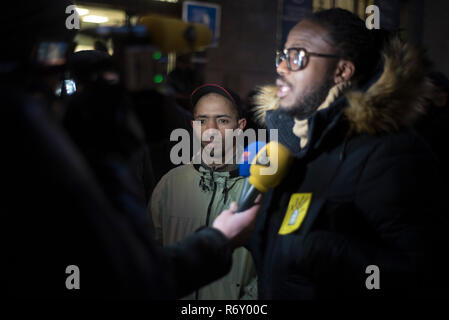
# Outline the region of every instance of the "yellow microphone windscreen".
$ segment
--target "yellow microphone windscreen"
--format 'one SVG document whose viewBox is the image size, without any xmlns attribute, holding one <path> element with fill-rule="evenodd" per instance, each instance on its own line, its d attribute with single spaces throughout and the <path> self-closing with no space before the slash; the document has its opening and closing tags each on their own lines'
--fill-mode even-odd
<svg viewBox="0 0 449 320">
<path fill-rule="evenodd" d="M 197 51 L 205 49 L 210 43 L 212 39 L 212 32 L 206 25 L 195 23 L 188 23 L 179 19 L 154 15 L 147 16 L 139 17 L 138 24 L 146 26 L 148 34 L 149 34 L 154 45 L 158 46 L 162 51 L 169 52 L 185 53 L 193 51 Z M 192 31 L 194 42 L 189 42 L 186 36 L 186 31 L 190 25 L 193 29 Z"/>
<path fill-rule="evenodd" d="M 254 158 L 250 168 L 250 174 L 249 181 L 259 192 L 265 193 L 270 188 L 276 187 L 282 180 L 287 172 L 292 159 L 290 151 L 284 146 L 276 141 L 272 141 L 263 147 Z"/>
</svg>

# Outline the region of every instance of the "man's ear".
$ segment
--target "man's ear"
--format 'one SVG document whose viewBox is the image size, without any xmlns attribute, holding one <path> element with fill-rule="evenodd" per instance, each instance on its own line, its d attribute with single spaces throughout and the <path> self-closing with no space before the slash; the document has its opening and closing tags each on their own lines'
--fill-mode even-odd
<svg viewBox="0 0 449 320">
<path fill-rule="evenodd" d="M 339 60 L 334 74 L 334 83 L 337 84 L 342 82 L 345 81 L 351 80 L 354 75 L 355 71 L 355 66 L 353 62 L 352 61 L 344 60 Z"/>
<path fill-rule="evenodd" d="M 246 118 L 242 118 L 238 120 L 238 128 L 242 130 L 244 130 L 244 129 L 246 126 L 247 122 Z"/>
</svg>

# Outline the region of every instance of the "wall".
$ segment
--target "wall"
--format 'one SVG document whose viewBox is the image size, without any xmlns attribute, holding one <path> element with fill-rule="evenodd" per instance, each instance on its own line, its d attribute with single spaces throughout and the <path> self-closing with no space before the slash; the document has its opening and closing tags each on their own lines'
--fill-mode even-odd
<svg viewBox="0 0 449 320">
<path fill-rule="evenodd" d="M 427 50 L 430 57 L 435 65 L 435 69 L 443 72 L 449 77 L 449 0 L 433 0 L 431 1 L 425 1 L 423 22 L 422 35 L 422 43 Z"/>
<path fill-rule="evenodd" d="M 212 0 L 207 2 L 216 3 L 222 5 L 221 22 L 221 34 L 219 48 L 209 48 L 206 55 L 208 62 L 204 67 L 204 77 L 207 82 L 216 82 L 221 83 L 236 90 L 243 98 L 257 85 L 273 83 L 276 77 L 274 63 L 276 40 L 277 13 L 279 0 Z M 400 0 L 400 26 L 405 29 L 404 33 L 409 40 L 424 45 L 437 68 L 449 76 L 449 43 L 448 39 L 449 25 L 449 0 Z M 85 0 L 77 2 L 108 3 L 116 7 L 126 4 L 127 11 L 143 11 L 147 10 L 181 17 L 182 0 L 175 4 L 169 4 L 156 1 L 132 0 L 134 1 L 118 0 L 109 1 L 103 0 Z M 399 0 L 375 0 L 381 8 L 381 26 L 382 24 L 382 13 L 388 15 L 393 13 L 386 10 L 392 7 L 391 3 Z M 363 0 L 359 3 L 368 3 Z"/>
<path fill-rule="evenodd" d="M 276 26 L 277 0 L 219 0 L 210 2 L 222 5 L 220 42 L 218 48 L 210 48 L 207 53 L 208 63 L 205 67 L 205 82 L 217 82 L 234 89 L 243 99 L 257 85 L 274 83 L 275 77 L 275 68 L 274 64 L 276 47 Z"/>
</svg>

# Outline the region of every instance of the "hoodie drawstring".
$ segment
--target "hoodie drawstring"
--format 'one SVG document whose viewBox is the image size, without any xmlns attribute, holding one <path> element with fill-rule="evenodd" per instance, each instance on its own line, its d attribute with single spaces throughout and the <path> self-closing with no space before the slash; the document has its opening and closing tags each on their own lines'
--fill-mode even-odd
<svg viewBox="0 0 449 320">
<path fill-rule="evenodd" d="M 201 191 L 206 192 L 210 190 L 208 185 L 206 184 L 205 177 L 204 178 L 205 174 L 206 173 L 202 172 L 201 177 L 199 183 L 199 187 L 203 190 Z"/>
<path fill-rule="evenodd" d="M 224 186 L 222 194 L 224 194 L 224 203 L 228 202 L 227 201 L 228 193 L 227 182 L 228 178 L 226 177 L 225 176 Z"/>
</svg>

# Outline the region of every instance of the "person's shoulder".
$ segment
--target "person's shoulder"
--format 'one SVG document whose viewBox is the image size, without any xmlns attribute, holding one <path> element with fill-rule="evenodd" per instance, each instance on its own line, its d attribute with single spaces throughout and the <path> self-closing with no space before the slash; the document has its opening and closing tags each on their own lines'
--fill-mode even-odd
<svg viewBox="0 0 449 320">
<path fill-rule="evenodd" d="M 169 171 L 161 178 L 161 183 L 162 181 L 166 182 L 170 181 L 183 180 L 188 176 L 195 174 L 195 169 L 193 165 L 194 164 L 186 164 L 174 168 Z"/>
<path fill-rule="evenodd" d="M 167 192 L 174 187 L 179 186 L 188 181 L 188 177 L 191 177 L 194 173 L 195 169 L 192 164 L 186 164 L 174 168 L 169 171 L 161 177 L 156 186 L 152 194 L 162 194 Z"/>
<path fill-rule="evenodd" d="M 436 162 L 436 158 L 431 148 L 425 140 L 417 133 L 410 129 L 403 129 L 395 132 L 373 135 L 368 135 L 363 138 L 361 138 L 355 152 L 366 154 L 367 158 L 371 163 L 380 161 L 384 162 L 391 161 L 411 161 L 413 159 L 430 163 Z"/>
<path fill-rule="evenodd" d="M 430 147 L 423 137 L 422 137 L 411 129 L 402 130 L 377 137 L 376 141 L 377 143 L 377 147 L 383 154 L 400 155 L 433 155 Z"/>
<path fill-rule="evenodd" d="M 195 171 L 193 164 L 189 163 L 187 164 L 181 165 L 171 169 L 171 170 L 165 175 L 170 177 L 172 176 L 176 176 L 182 174 L 190 174 Z"/>
</svg>

